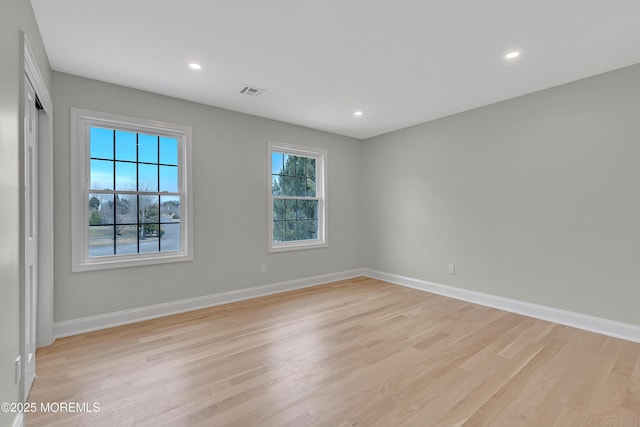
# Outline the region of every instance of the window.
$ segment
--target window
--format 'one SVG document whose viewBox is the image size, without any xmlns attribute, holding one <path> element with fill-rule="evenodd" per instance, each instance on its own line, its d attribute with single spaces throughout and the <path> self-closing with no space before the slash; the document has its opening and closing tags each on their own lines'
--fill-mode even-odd
<svg viewBox="0 0 640 427">
<path fill-rule="evenodd" d="M 72 231 L 73 271 L 81 271 L 188 260 L 193 259 L 192 244 L 191 198 L 189 192 L 191 185 L 191 128 L 183 126 L 72 108 Z"/>
<path fill-rule="evenodd" d="M 269 141 L 268 152 L 269 247 L 270 252 L 323 247 L 327 246 L 325 182 L 326 160 L 326 151 L 283 143 Z"/>
</svg>

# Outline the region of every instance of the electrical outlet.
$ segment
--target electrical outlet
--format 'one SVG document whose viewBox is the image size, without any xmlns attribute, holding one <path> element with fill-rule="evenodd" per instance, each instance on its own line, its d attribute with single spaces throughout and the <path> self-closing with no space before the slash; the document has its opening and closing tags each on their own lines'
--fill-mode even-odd
<svg viewBox="0 0 640 427">
<path fill-rule="evenodd" d="M 18 384 L 20 380 L 22 375 L 21 356 L 18 356 L 15 361 L 15 384 Z"/>
<path fill-rule="evenodd" d="M 261 269 L 262 273 L 266 273 L 268 269 L 267 268 L 267 263 L 263 263 L 261 266 Z"/>
<path fill-rule="evenodd" d="M 449 264 L 448 267 L 448 274 L 455 274 L 455 264 Z"/>
</svg>

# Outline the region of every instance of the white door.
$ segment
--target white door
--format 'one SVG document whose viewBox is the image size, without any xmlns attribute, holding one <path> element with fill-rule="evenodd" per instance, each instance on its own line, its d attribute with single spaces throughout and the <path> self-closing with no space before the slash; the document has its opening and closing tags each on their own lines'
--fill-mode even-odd
<svg viewBox="0 0 640 427">
<path fill-rule="evenodd" d="M 37 226 L 38 222 L 38 167 L 37 150 L 38 111 L 36 105 L 36 94 L 30 83 L 25 78 L 24 169 L 24 241 L 25 277 L 23 293 L 24 333 L 24 346 L 22 354 L 23 372 L 23 401 L 26 401 L 35 377 L 35 362 L 36 342 L 38 274 L 37 268 L 38 240 Z"/>
</svg>

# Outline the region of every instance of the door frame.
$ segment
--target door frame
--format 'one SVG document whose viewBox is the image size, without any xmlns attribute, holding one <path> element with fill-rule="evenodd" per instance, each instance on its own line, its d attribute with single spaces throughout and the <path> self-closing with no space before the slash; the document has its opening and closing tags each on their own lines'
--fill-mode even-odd
<svg viewBox="0 0 640 427">
<path fill-rule="evenodd" d="M 22 348 L 21 357 L 23 385 L 22 390 L 22 401 L 26 401 L 35 377 L 35 360 L 37 345 L 37 319 L 38 263 L 37 258 L 39 245 L 38 240 L 38 150 L 38 127 L 39 105 L 37 96 L 28 78 L 24 85 L 25 95 L 23 99 L 25 119 L 23 123 L 25 135 L 25 142 L 22 150 L 24 170 L 23 176 L 25 181 L 23 197 L 25 208 L 24 212 L 25 234 L 21 237 L 24 244 L 24 272 L 25 282 L 20 295 L 21 302 L 19 306 L 25 308 L 21 318 L 25 326 L 21 333 Z"/>
<path fill-rule="evenodd" d="M 23 124 L 24 120 L 24 90 L 26 79 L 32 85 L 43 108 L 38 111 L 38 139 L 37 143 L 38 155 L 38 227 L 39 231 L 38 264 L 37 337 L 37 347 L 49 345 L 54 342 L 53 329 L 53 283 L 54 279 L 53 270 L 53 143 L 52 100 L 36 61 L 26 34 L 21 31 L 21 51 L 23 55 L 20 86 L 20 188 L 24 188 L 24 151 L 25 137 Z M 20 205 L 20 227 L 21 231 L 20 254 L 21 271 L 20 280 L 20 353 L 24 361 L 25 311 L 25 301 L 24 252 L 24 238 L 26 230 L 24 219 L 24 201 L 21 196 Z M 24 397 L 25 379 L 23 374 L 20 384 L 20 397 Z"/>
</svg>

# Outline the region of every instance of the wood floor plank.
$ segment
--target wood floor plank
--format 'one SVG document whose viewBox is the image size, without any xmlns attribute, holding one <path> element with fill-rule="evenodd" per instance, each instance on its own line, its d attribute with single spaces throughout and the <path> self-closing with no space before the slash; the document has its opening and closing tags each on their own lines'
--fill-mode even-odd
<svg viewBox="0 0 640 427">
<path fill-rule="evenodd" d="M 354 279 L 185 313 L 57 340 L 52 346 L 37 350 L 38 376 L 28 400 L 37 405 L 55 402 L 99 403 L 100 412 L 39 412 L 27 414 L 27 425 L 32 426 L 295 426 L 559 426 L 603 426 L 640 427 L 640 345 L 367 278 Z"/>
</svg>

